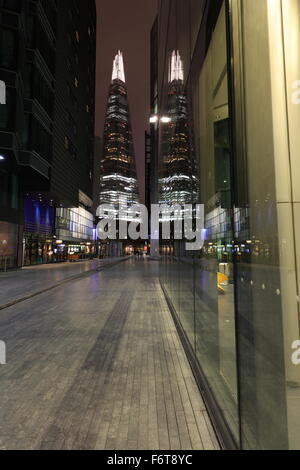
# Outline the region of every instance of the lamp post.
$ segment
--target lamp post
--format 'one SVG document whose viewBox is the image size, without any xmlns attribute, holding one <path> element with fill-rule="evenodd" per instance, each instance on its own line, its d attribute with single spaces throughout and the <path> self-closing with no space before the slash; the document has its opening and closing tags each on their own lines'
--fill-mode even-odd
<svg viewBox="0 0 300 470">
<path fill-rule="evenodd" d="M 172 122 L 172 118 L 170 116 L 163 114 L 154 114 L 150 116 L 149 122 L 150 122 L 153 131 L 155 127 L 156 134 L 155 143 L 155 149 L 151 150 L 155 152 L 155 163 L 154 163 L 156 171 L 155 172 L 154 190 L 154 196 L 151 202 L 153 204 L 158 204 L 158 190 L 159 192 L 158 183 L 158 179 L 159 157 L 159 148 L 161 128 L 164 125 L 170 124 Z M 151 229 L 151 235 L 150 258 L 153 260 L 160 260 L 159 249 L 159 233 L 155 231 L 155 234 L 152 234 L 152 226 Z"/>
<path fill-rule="evenodd" d="M 6 103 L 6 85 L 4 81 L 0 80 L 0 105 L 5 105 Z"/>
<path fill-rule="evenodd" d="M 7 240 L 3 240 L 2 242 L 4 257 L 4 270 L 5 274 L 7 270 L 7 262 L 6 251 L 8 243 Z"/>
</svg>

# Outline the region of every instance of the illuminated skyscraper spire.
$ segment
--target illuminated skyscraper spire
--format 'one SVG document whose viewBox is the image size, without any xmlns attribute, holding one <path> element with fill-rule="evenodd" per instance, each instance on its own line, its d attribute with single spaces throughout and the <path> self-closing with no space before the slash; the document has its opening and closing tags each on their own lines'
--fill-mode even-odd
<svg viewBox="0 0 300 470">
<path fill-rule="evenodd" d="M 184 65 L 179 52 L 174 50 L 171 54 L 169 62 L 169 72 L 168 99 L 166 109 L 166 114 L 169 120 L 169 125 L 166 121 L 162 131 L 162 145 L 160 175 L 160 203 L 172 206 L 176 204 L 191 204 L 198 199 L 198 191 L 194 153 L 194 147 L 190 112 L 184 82 Z"/>
<path fill-rule="evenodd" d="M 116 80 L 120 80 L 125 83 L 125 75 L 124 66 L 123 55 L 121 51 L 118 51 L 118 53 L 115 57 L 113 64 L 112 81 Z"/>
<path fill-rule="evenodd" d="M 118 206 L 120 205 L 129 207 L 138 202 L 138 187 L 135 156 L 127 90 L 125 79 L 123 54 L 119 51 L 114 60 L 113 67 L 112 80 L 110 86 L 105 121 L 104 135 L 103 139 L 104 151 L 101 163 L 100 194 L 100 203 Z"/>
<path fill-rule="evenodd" d="M 174 81 L 183 81 L 184 79 L 184 74 L 183 63 L 180 56 L 179 51 L 174 50 L 172 54 L 170 62 L 169 77 L 169 83 L 171 83 Z"/>
</svg>

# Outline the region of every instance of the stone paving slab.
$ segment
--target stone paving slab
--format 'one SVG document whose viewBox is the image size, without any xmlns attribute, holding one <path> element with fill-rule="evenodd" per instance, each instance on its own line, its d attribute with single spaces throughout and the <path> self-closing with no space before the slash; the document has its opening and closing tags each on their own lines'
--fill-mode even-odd
<svg viewBox="0 0 300 470">
<path fill-rule="evenodd" d="M 94 273 L 2 311 L 0 317 L 0 338 L 7 344 L 7 366 L 0 366 L 0 449 L 94 449 L 120 450 L 139 449 L 160 450 L 218 449 L 219 445 L 180 341 L 158 279 L 159 264 L 155 262 L 131 260 L 102 272 Z"/>
<path fill-rule="evenodd" d="M 79 262 L 72 262 L 25 267 L 19 270 L 11 271 L 4 273 L 0 273 L 0 310 L 8 307 L 54 288 L 61 284 L 77 278 L 91 273 L 98 270 L 98 271 L 127 260 L 127 258 L 110 258 L 102 260 L 94 260 Z"/>
</svg>

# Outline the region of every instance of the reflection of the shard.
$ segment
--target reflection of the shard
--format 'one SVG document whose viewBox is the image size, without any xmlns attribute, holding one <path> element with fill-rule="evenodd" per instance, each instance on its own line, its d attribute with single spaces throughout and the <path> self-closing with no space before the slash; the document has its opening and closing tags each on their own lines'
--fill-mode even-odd
<svg viewBox="0 0 300 470">
<path fill-rule="evenodd" d="M 177 204 L 186 204 L 196 202 L 197 198 L 197 181 L 195 167 L 191 120 L 189 116 L 188 103 L 184 82 L 184 66 L 179 51 L 174 50 L 171 54 L 169 62 L 168 81 L 168 91 L 166 115 L 162 133 L 161 151 L 160 180 L 160 197 L 161 203 L 165 203 L 170 205 Z"/>
</svg>

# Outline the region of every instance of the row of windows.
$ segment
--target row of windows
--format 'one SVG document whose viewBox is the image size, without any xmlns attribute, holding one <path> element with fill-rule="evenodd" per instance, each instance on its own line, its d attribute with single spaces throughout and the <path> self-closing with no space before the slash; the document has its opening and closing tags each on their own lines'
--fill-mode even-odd
<svg viewBox="0 0 300 470">
<path fill-rule="evenodd" d="M 0 0 L 0 8 L 6 9 L 8 10 L 19 11 L 20 9 L 21 4 L 19 0 Z"/>
<path fill-rule="evenodd" d="M 12 209 L 18 209 L 18 180 L 16 175 L 10 173 L 4 169 L 0 169 L 0 207 L 8 207 Z"/>
<path fill-rule="evenodd" d="M 6 105 L 0 105 L 0 130 L 13 131 L 15 128 L 15 115 L 16 101 L 15 90 L 10 88 L 6 88 Z"/>
<path fill-rule="evenodd" d="M 44 11 L 49 22 L 54 33 L 56 33 L 56 20 L 57 16 L 52 4 L 52 2 L 48 0 L 40 0 L 40 4 L 41 4 Z"/>
<path fill-rule="evenodd" d="M 30 115 L 25 115 L 26 124 L 25 129 L 27 129 L 28 135 L 30 138 L 28 144 L 28 150 L 34 151 L 36 152 L 48 161 L 51 161 L 52 157 L 52 136 L 44 127 L 34 116 Z"/>
<path fill-rule="evenodd" d="M 42 26 L 36 19 L 35 15 L 27 15 L 26 20 L 27 47 L 31 49 L 38 49 L 42 57 L 49 69 L 54 76 L 55 70 L 55 51 L 51 42 L 49 38 L 45 32 Z"/>
<path fill-rule="evenodd" d="M 18 37 L 16 31 L 5 27 L 0 27 L 0 42 L 1 46 L 0 51 L 0 67 L 7 69 L 17 69 L 18 53 Z"/>
<path fill-rule="evenodd" d="M 50 70 L 53 75 L 55 74 L 55 67 L 56 63 L 55 58 L 55 52 L 49 40 L 42 27 L 39 23 L 37 23 L 36 30 L 36 48 L 38 49 Z"/>
<path fill-rule="evenodd" d="M 68 85 L 67 83 L 67 93 L 69 97 L 75 111 L 78 111 L 79 107 L 78 101 L 73 91 L 72 92 L 72 88 L 69 83 Z M 90 113 L 91 109 L 90 105 L 88 103 L 85 107 L 85 109 L 86 113 Z M 77 85 L 78 87 L 78 83 L 77 81 Z M 74 84 L 75 88 L 78 88 L 75 86 Z M 75 80 L 77 80 L 76 78 Z"/>
<path fill-rule="evenodd" d="M 42 106 L 51 118 L 53 115 L 53 92 L 42 76 L 37 68 L 32 64 L 27 63 L 25 70 L 25 97 L 31 99 L 36 99 Z"/>
<path fill-rule="evenodd" d="M 77 151 L 75 146 L 71 140 L 68 136 L 65 136 L 64 140 L 64 144 L 65 148 L 69 153 L 71 157 L 75 160 L 77 159 Z"/>
</svg>

